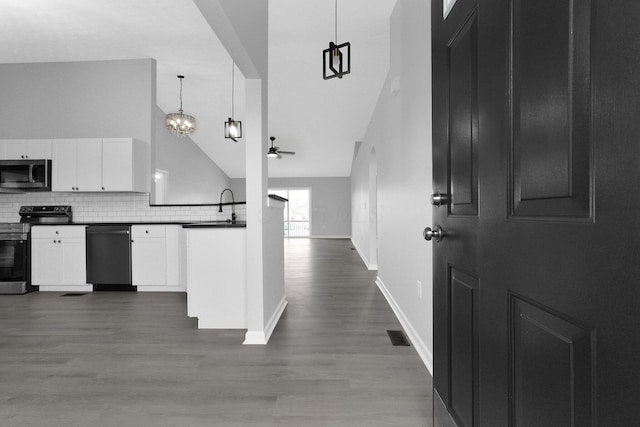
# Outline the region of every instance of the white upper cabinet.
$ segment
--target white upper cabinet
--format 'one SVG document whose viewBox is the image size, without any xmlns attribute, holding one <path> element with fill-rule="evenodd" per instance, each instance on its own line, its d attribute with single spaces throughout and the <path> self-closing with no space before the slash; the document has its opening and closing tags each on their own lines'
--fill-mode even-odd
<svg viewBox="0 0 640 427">
<path fill-rule="evenodd" d="M 93 192 L 102 190 L 102 181 L 101 177 L 102 167 L 102 161 L 101 157 L 102 147 L 102 143 L 101 139 L 83 139 L 77 141 L 76 152 L 77 152 L 76 163 L 77 178 L 76 191 L 86 191 Z M 55 174 L 56 167 L 54 162 L 52 165 L 52 172 Z M 55 179 L 53 179 L 53 185 L 55 185 Z"/>
<path fill-rule="evenodd" d="M 68 140 L 54 140 L 52 146 L 52 191 L 100 191 L 101 187 L 101 174 L 102 162 L 101 157 L 102 143 L 102 139 L 70 139 Z"/>
<path fill-rule="evenodd" d="M 4 140 L 0 141 L 0 159 L 7 160 L 38 159 L 52 159 L 52 144 L 51 140 L 45 139 L 38 139 L 36 140 Z"/>
<path fill-rule="evenodd" d="M 150 185 L 150 167 L 149 146 L 142 141 L 131 138 L 107 138 L 103 139 L 81 139 L 53 140 L 52 191 L 119 192 L 148 192 Z"/>
<path fill-rule="evenodd" d="M 102 146 L 102 185 L 104 191 L 149 192 L 151 179 L 150 170 L 150 163 L 149 146 L 142 141 L 131 138 L 104 138 Z"/>
</svg>

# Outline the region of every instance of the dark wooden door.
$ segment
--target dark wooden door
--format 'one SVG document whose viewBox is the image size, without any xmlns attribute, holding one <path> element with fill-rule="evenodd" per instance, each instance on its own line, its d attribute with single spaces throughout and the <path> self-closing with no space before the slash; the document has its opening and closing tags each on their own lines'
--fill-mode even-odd
<svg viewBox="0 0 640 427">
<path fill-rule="evenodd" d="M 444 239 L 434 244 L 434 374 L 436 425 L 481 426 L 640 426 L 640 218 L 640 58 L 640 2 L 633 0 L 458 0 L 445 20 L 440 0 L 432 1 L 434 146 L 433 161 L 434 189 L 448 195 L 448 203 L 434 209 L 434 224 L 444 228 Z"/>
</svg>

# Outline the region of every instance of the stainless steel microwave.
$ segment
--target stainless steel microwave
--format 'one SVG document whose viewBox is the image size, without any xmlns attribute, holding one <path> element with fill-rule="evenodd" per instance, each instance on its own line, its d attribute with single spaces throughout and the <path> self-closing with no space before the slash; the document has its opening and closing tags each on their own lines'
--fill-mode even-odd
<svg viewBox="0 0 640 427">
<path fill-rule="evenodd" d="M 41 160 L 0 160 L 0 190 L 29 191 L 51 191 L 51 160 L 39 159 Z"/>
</svg>

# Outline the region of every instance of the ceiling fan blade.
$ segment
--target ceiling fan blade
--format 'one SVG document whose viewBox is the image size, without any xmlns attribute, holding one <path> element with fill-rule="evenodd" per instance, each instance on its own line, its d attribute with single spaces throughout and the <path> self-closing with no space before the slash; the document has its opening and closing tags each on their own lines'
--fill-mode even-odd
<svg viewBox="0 0 640 427">
<path fill-rule="evenodd" d="M 270 148 L 274 151 L 278 151 L 279 149 L 279 147 L 277 146 L 273 146 Z"/>
<path fill-rule="evenodd" d="M 295 155 L 295 152 L 289 151 L 278 151 L 277 150 L 278 154 L 282 154 Z"/>
</svg>

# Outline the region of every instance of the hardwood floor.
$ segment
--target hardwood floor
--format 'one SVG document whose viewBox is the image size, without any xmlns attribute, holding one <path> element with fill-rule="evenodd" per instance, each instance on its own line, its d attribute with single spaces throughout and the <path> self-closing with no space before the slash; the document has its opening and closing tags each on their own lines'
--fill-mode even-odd
<svg viewBox="0 0 640 427">
<path fill-rule="evenodd" d="M 0 426 L 18 426 L 431 426 L 432 410 L 431 377 L 412 347 L 392 347 L 385 330 L 401 327 L 374 282 L 375 273 L 367 271 L 348 240 L 294 239 L 286 241 L 286 285 L 289 304 L 267 346 L 242 346 L 244 330 L 211 331 L 195 329 L 195 321 L 186 317 L 186 295 L 171 293 L 101 293 L 62 297 L 60 293 L 35 293 L 19 296 L 0 295 Z"/>
</svg>

